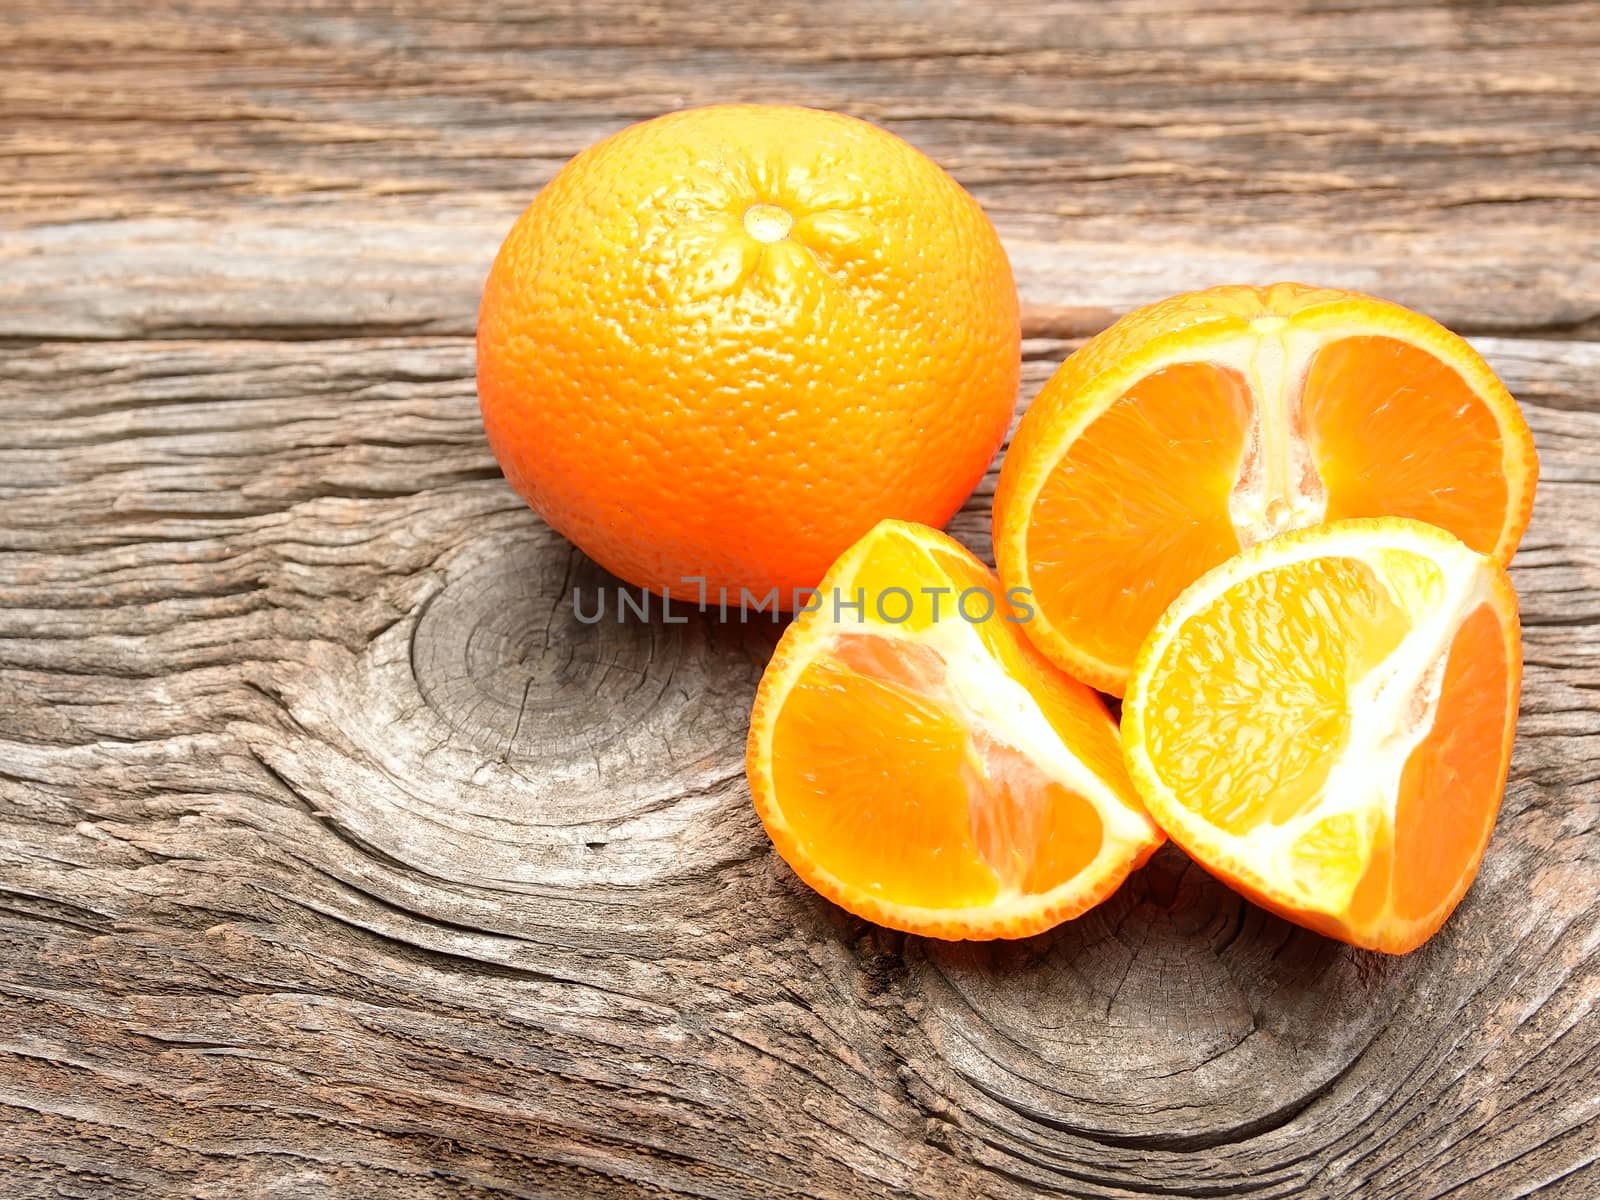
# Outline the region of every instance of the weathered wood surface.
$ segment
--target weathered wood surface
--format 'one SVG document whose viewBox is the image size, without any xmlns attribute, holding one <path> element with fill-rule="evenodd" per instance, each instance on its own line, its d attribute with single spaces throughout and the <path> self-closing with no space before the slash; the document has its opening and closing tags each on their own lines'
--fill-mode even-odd
<svg viewBox="0 0 1600 1200">
<path fill-rule="evenodd" d="M 83 6 L 0 4 L 0 1196 L 13 1197 L 983 1196 L 1593 1196 L 1600 1193 L 1600 452 L 1600 8 L 1352 5 L 1293 13 L 1271 4 L 755 5 L 364 6 Z M 1079 336 L 1130 305 L 1196 283 L 1293 277 L 1366 287 L 1424 307 L 1473 335 L 1527 406 L 1545 463 L 1535 520 L 1518 561 L 1528 667 L 1513 781 L 1481 879 L 1440 937 L 1404 960 L 1355 952 L 1262 915 L 1168 849 L 1102 908 L 1054 933 L 1012 946 L 951 947 L 869 928 L 809 894 L 772 854 L 749 807 L 740 764 L 746 705 L 777 630 L 763 621 L 579 625 L 569 594 L 607 581 L 531 515 L 500 481 L 476 420 L 470 337 L 477 288 L 500 236 L 534 189 L 573 151 L 611 129 L 666 108 L 721 99 L 802 100 L 877 118 L 946 162 L 996 215 L 1029 301 L 1025 401 Z M 987 485 L 953 526 L 976 548 L 987 541 Z"/>
</svg>

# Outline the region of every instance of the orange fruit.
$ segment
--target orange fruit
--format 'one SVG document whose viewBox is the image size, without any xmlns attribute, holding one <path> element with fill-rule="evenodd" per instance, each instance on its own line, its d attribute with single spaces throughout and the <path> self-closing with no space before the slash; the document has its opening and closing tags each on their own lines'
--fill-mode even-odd
<svg viewBox="0 0 1600 1200">
<path fill-rule="evenodd" d="M 579 154 L 540 192 L 509 233 L 488 276 L 478 317 L 478 386 L 487 438 L 511 485 L 554 527 L 609 570 L 634 584 L 689 599 L 720 588 L 737 604 L 741 588 L 791 608 L 793 589 L 813 586 L 834 559 L 886 515 L 942 525 L 978 483 L 1010 424 L 1020 373 L 1020 314 L 1011 269 L 996 233 L 979 206 L 950 176 L 908 143 L 857 118 L 801 108 L 733 104 L 674 113 L 627 128 Z"/>
<path fill-rule="evenodd" d="M 1027 630 L 1053 662 L 1103 690 L 1121 695 L 1140 644 L 1174 597 L 1203 572 L 1275 533 L 1341 518 L 1401 516 L 1437 524 L 1500 564 L 1508 563 L 1528 523 L 1538 466 L 1530 432 L 1510 394 L 1471 345 L 1432 320 L 1394 304 L 1351 292 L 1282 283 L 1268 288 L 1220 287 L 1178 296 L 1130 313 L 1070 356 L 1030 407 L 1016 432 L 1001 471 L 995 499 L 995 554 L 1005 586 L 1028 588 L 1039 615 Z"/>
<path fill-rule="evenodd" d="M 807 884 L 852 913 L 896 929 L 950 939 L 1019 937 L 1042 931 L 1100 902 L 1164 840 L 1131 790 L 1112 721 L 1096 694 L 1052 668 L 1019 631 L 1026 609 L 1008 605 L 993 574 L 957 542 L 931 528 L 885 520 L 847 551 L 827 573 L 819 590 L 820 606 L 800 614 L 784 633 L 758 688 L 747 747 L 747 772 L 755 807 L 779 853 Z"/>
<path fill-rule="evenodd" d="M 1122 736 L 1130 772 L 1151 814 L 1192 857 L 1253 900 L 1295 922 L 1356 945 L 1394 953 L 1412 950 L 1441 926 L 1474 878 L 1497 814 L 1508 771 L 1522 673 L 1516 598 L 1503 568 L 1438 528 L 1408 519 L 1344 520 L 1266 541 L 1204 575 L 1183 592 L 1156 625 L 1137 656 L 1123 708 Z"/>
</svg>

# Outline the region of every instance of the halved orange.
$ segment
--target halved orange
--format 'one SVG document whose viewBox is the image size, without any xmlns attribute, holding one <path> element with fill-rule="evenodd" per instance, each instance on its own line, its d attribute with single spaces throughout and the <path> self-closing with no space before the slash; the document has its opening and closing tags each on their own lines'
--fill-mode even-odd
<svg viewBox="0 0 1600 1200">
<path fill-rule="evenodd" d="M 1522 671 L 1516 598 L 1504 570 L 1447 533 L 1421 522 L 1390 518 L 1336 522 L 1264 542 L 1206 574 L 1181 593 L 1139 651 L 1123 707 L 1122 736 L 1131 775 L 1154 818 L 1195 860 L 1258 903 L 1300 924 L 1359 946 L 1396 953 L 1414 949 L 1439 928 L 1469 888 L 1487 844 L 1507 779 Z"/>
<path fill-rule="evenodd" d="M 1121 695 L 1137 648 L 1173 598 L 1204 571 L 1276 533 L 1341 518 L 1395 516 L 1419 519 L 1446 529 L 1479 552 L 1507 564 L 1528 524 L 1538 466 L 1532 438 L 1513 398 L 1470 344 L 1430 319 L 1389 302 L 1350 292 L 1281 283 L 1267 288 L 1231 286 L 1184 294 L 1130 313 L 1069 357 L 1028 409 L 1004 461 L 996 493 L 994 547 L 1003 584 L 1028 589 L 1039 614 L 1028 631 L 1046 655 L 1077 678 Z"/>
<path fill-rule="evenodd" d="M 747 747 L 747 769 L 754 805 L 780 854 L 807 884 L 852 913 L 892 928 L 949 939 L 1021 937 L 1047 929 L 1105 899 L 1164 839 L 1136 798 L 1122 759 L 1115 724 L 1094 692 L 1056 671 L 1019 632 L 1027 610 L 1007 604 L 994 574 L 957 542 L 925 526 L 884 520 L 839 558 L 823 579 L 815 606 L 799 615 L 783 635 L 758 689 Z"/>
</svg>

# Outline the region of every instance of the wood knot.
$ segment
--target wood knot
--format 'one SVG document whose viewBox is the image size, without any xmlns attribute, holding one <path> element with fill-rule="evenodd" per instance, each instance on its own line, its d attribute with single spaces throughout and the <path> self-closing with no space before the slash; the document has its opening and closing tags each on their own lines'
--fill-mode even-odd
<svg viewBox="0 0 1600 1200">
<path fill-rule="evenodd" d="M 1404 995 L 1410 965 L 1394 960 L 1375 984 L 1370 956 L 1291 925 L 1245 902 L 1168 845 L 1105 904 L 1043 936 L 1012 944 L 946 944 L 916 941 L 908 948 L 914 989 L 927 998 L 927 1014 L 919 1021 L 959 1074 L 1018 1112 L 1101 1142 L 1177 1150 L 1219 1145 L 1285 1122 L 1346 1071 L 1387 1022 Z"/>
<path fill-rule="evenodd" d="M 546 783 L 563 779 L 577 785 L 574 800 L 593 793 L 594 784 L 614 797 L 619 792 L 659 794 L 695 783 L 708 772 L 726 773 L 739 767 L 749 704 L 779 630 L 763 615 L 744 623 L 674 604 L 667 620 L 658 597 L 650 597 L 648 619 L 638 616 L 643 594 L 623 584 L 562 539 L 541 530 L 544 536 L 471 548 L 468 560 L 424 610 L 412 633 L 411 662 L 418 694 L 451 732 L 453 742 Z"/>
</svg>

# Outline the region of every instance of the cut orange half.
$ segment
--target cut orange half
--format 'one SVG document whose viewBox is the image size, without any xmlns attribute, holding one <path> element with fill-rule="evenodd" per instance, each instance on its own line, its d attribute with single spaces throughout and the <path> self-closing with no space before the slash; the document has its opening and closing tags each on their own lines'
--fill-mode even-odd
<svg viewBox="0 0 1600 1200">
<path fill-rule="evenodd" d="M 1504 569 L 1436 527 L 1393 518 L 1337 522 L 1265 542 L 1208 573 L 1183 592 L 1156 626 L 1137 657 L 1123 709 L 1122 736 L 1131 774 L 1153 817 L 1194 859 L 1245 894 L 1288 919 L 1356 945 L 1399 954 L 1431 937 L 1453 910 L 1474 878 L 1497 814 L 1509 765 L 1522 671 L 1516 599 Z"/>
<path fill-rule="evenodd" d="M 1104 900 L 1164 839 L 1137 800 L 1123 764 L 1115 726 L 1097 695 L 1054 669 L 1020 633 L 1027 609 L 1008 605 L 992 572 L 955 541 L 927 527 L 885 520 L 847 551 L 824 576 L 814 606 L 798 615 L 781 639 L 757 691 L 747 749 L 747 771 L 754 804 L 778 852 L 807 884 L 852 913 L 891 928 L 948 939 L 1017 938 L 1042 931 Z"/>
<path fill-rule="evenodd" d="M 1470 344 L 1424 316 L 1388 302 L 1349 292 L 1282 283 L 1268 288 L 1222 287 L 1181 295 L 1129 314 L 1070 356 L 1028 409 L 1004 461 L 995 498 L 995 553 L 1004 585 L 1028 589 L 1039 614 L 1028 631 L 1047 656 L 1080 679 L 1120 696 L 1140 643 L 1173 598 L 1200 574 L 1246 548 L 1286 530 L 1349 517 L 1407 516 L 1442 527 L 1501 564 L 1508 563 L 1527 525 L 1538 470 L 1532 438 L 1513 398 Z"/>
</svg>

